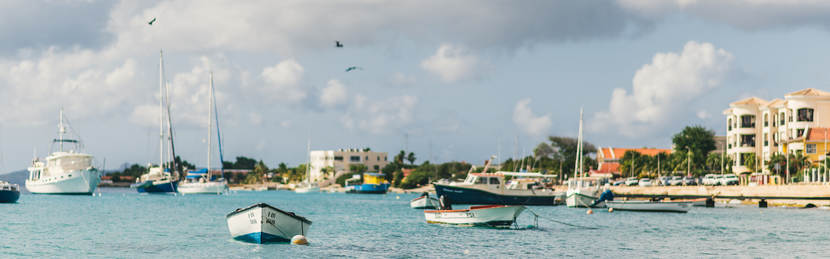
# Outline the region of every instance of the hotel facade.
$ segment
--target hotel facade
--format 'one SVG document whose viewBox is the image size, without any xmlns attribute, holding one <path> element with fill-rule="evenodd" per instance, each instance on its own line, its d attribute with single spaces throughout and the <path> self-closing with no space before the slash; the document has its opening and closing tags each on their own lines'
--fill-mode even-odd
<svg viewBox="0 0 830 259">
<path fill-rule="evenodd" d="M 357 164 L 361 164 L 366 166 L 368 171 L 378 172 L 388 164 L 387 152 L 376 152 L 367 150 L 353 149 L 340 149 L 336 150 L 315 150 L 310 152 L 310 177 L 312 181 L 321 181 L 325 176 L 323 172 L 326 168 L 333 171 L 327 172 L 335 174 L 342 172 L 348 172 L 350 169 L 350 165 Z"/>
<path fill-rule="evenodd" d="M 776 99 L 768 101 L 755 97 L 748 98 L 731 103 L 728 109 L 723 111 L 726 121 L 726 153 L 733 161 L 732 168 L 735 173 L 750 172 L 748 164 L 754 162 L 757 169 L 769 172 L 766 163 L 774 153 L 792 153 L 803 152 L 813 160 L 824 159 L 824 153 L 817 155 L 818 151 L 814 137 L 807 141 L 809 136 L 816 136 L 816 130 L 830 127 L 830 93 L 812 88 L 808 88 L 785 95 L 783 99 Z"/>
</svg>

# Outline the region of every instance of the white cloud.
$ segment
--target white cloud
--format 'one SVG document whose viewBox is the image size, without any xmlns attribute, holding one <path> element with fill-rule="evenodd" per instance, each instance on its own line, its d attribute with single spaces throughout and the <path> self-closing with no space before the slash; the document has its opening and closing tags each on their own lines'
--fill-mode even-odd
<svg viewBox="0 0 830 259">
<path fill-rule="evenodd" d="M 435 54 L 421 62 L 421 67 L 427 71 L 437 75 L 445 82 L 453 82 L 466 79 L 473 77 L 479 65 L 478 58 L 471 54 L 469 50 L 463 47 L 450 44 L 442 44 L 437 50 Z"/>
<path fill-rule="evenodd" d="M 366 97 L 362 95 L 357 95 L 354 102 L 349 110 L 341 119 L 341 123 L 348 129 L 358 129 L 373 134 L 383 134 L 402 129 L 410 125 L 414 120 L 414 109 L 418 102 L 418 97 L 406 95 L 402 96 L 397 96 L 369 103 Z"/>
<path fill-rule="evenodd" d="M 321 104 L 326 107 L 334 107 L 342 105 L 346 103 L 347 99 L 347 92 L 346 88 L 342 83 L 337 80 L 329 80 L 326 87 L 321 90 L 320 99 Z"/>
<path fill-rule="evenodd" d="M 513 114 L 513 120 L 517 127 L 523 132 L 529 135 L 536 136 L 541 136 L 549 132 L 552 122 L 549 114 L 541 116 L 535 115 L 529 105 L 531 101 L 530 97 L 525 99 L 519 100 L 515 106 Z"/>
<path fill-rule="evenodd" d="M 696 115 L 699 119 L 705 119 L 703 120 L 710 118 L 711 116 L 708 112 L 704 110 L 701 110 L 697 112 Z"/>
<path fill-rule="evenodd" d="M 609 110 L 596 113 L 591 128 L 595 130 L 609 130 L 619 132 L 628 136 L 637 136 L 649 133 L 666 125 L 671 125 L 675 118 L 682 118 L 685 113 L 689 113 L 688 108 L 693 101 L 720 86 L 732 69 L 733 55 L 722 49 L 718 49 L 710 43 L 700 43 L 692 41 L 686 43 L 681 53 L 656 53 L 651 63 L 645 65 L 636 72 L 632 82 L 633 88 L 630 93 L 625 89 L 617 88 L 613 91 L 609 105 Z"/>
<path fill-rule="evenodd" d="M 249 113 L 249 120 L 253 126 L 259 126 L 262 124 L 263 120 L 262 116 L 258 113 L 254 112 L 250 112 L 252 113 Z"/>
<path fill-rule="evenodd" d="M 741 29 L 752 30 L 790 26 L 820 26 L 830 30 L 830 2 L 826 1 L 802 0 L 736 0 L 728 1 L 706 0 L 618 0 L 619 5 L 633 13 L 654 19 L 658 19 L 673 13 L 687 13 L 708 20 L 731 25 Z"/>
<path fill-rule="evenodd" d="M 260 89 L 267 97 L 276 100 L 292 102 L 299 102 L 307 96 L 306 90 L 300 86 L 300 82 L 303 76 L 304 68 L 293 59 L 287 59 L 273 66 L 264 68 L 261 74 L 265 83 Z"/>
</svg>

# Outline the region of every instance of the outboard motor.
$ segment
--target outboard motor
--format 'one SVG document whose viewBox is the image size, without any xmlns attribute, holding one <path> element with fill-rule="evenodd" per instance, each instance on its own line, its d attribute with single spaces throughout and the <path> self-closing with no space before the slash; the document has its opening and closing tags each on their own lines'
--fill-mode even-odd
<svg viewBox="0 0 830 259">
<path fill-rule="evenodd" d="M 441 196 L 439 197 L 439 201 L 440 209 L 443 210 L 452 210 L 452 208 L 450 200 L 445 196 Z"/>
<path fill-rule="evenodd" d="M 591 207 L 593 207 L 602 202 L 607 201 L 613 201 L 614 197 L 614 195 L 612 191 L 610 190 L 605 190 L 596 201 L 592 204 L 591 203 Z"/>
</svg>

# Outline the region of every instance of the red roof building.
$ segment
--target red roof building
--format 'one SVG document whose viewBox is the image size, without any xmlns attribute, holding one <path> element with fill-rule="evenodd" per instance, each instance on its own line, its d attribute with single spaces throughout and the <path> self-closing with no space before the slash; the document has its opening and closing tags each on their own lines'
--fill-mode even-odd
<svg viewBox="0 0 830 259">
<path fill-rule="evenodd" d="M 605 174 L 620 175 L 620 160 L 627 151 L 634 151 L 643 155 L 652 156 L 662 153 L 671 154 L 673 150 L 669 149 L 645 148 L 622 148 L 604 147 L 600 147 L 599 151 L 597 154 L 598 169 L 591 171 L 591 174 Z"/>
</svg>

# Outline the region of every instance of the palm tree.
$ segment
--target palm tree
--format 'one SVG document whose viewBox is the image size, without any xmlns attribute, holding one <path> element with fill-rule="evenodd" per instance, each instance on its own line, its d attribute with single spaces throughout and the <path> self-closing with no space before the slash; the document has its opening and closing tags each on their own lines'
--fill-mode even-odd
<svg viewBox="0 0 830 259">
<path fill-rule="evenodd" d="M 413 164 L 414 166 L 414 160 L 415 162 L 416 158 L 413 152 L 410 152 L 406 158 L 406 160 L 408 160 L 412 166 Z"/>
<path fill-rule="evenodd" d="M 777 153 L 773 153 L 770 157 L 769 161 L 767 161 L 767 168 L 770 172 L 774 172 L 778 175 L 780 175 L 785 172 L 786 162 L 786 158 L 783 154 Z M 777 164 L 778 168 L 776 170 L 776 166 Z"/>
<path fill-rule="evenodd" d="M 721 154 L 719 154 L 714 152 L 710 152 L 706 159 L 706 166 L 709 171 L 719 171 L 721 166 Z"/>
<path fill-rule="evenodd" d="M 790 154 L 790 163 L 791 173 L 789 177 L 791 178 L 793 173 L 795 173 L 799 172 L 806 167 L 809 166 L 809 158 L 805 156 L 802 153 L 798 152 L 800 153 Z M 790 182 L 790 179 L 787 179 L 787 182 Z"/>
</svg>

